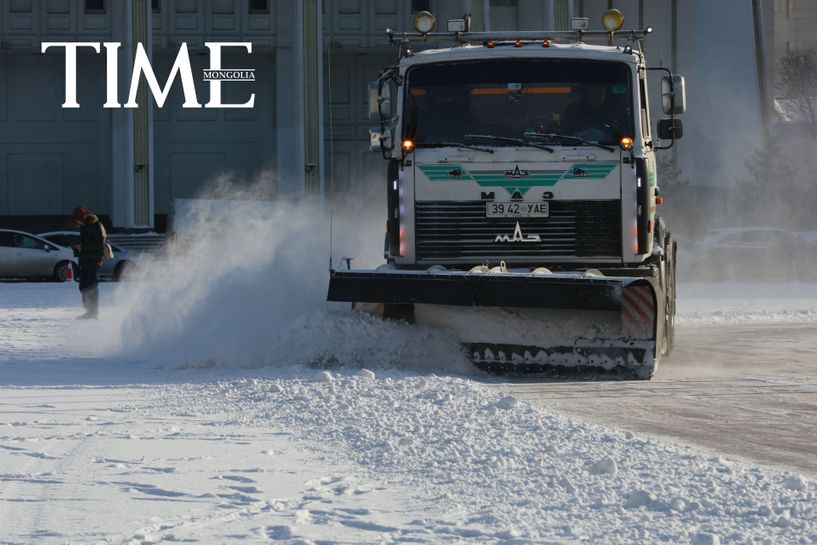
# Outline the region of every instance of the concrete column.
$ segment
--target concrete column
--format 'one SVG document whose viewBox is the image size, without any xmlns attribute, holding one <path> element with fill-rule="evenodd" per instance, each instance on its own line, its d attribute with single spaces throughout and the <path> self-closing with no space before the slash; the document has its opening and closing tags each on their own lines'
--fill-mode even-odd
<svg viewBox="0 0 817 545">
<path fill-rule="evenodd" d="M 303 28 L 301 2 L 276 2 L 277 7 L 276 22 L 277 47 L 276 52 L 276 117 L 275 121 L 276 143 L 276 170 L 277 192 L 282 197 L 303 197 L 305 193 L 305 184 L 304 127 L 303 123 L 304 99 L 303 76 Z"/>
<path fill-rule="evenodd" d="M 303 113 L 304 135 L 304 148 L 305 194 L 310 198 L 322 196 L 324 185 L 322 181 L 323 145 L 322 101 L 321 103 L 322 30 L 320 24 L 320 0 L 303 0 L 303 72 L 304 106 Z"/>
<path fill-rule="evenodd" d="M 556 19 L 556 4 L 555 0 L 542 0 L 543 8 L 543 29 L 548 30 L 553 30 L 557 28 Z"/>
<path fill-rule="evenodd" d="M 152 104 L 147 98 L 146 85 L 142 80 L 137 99 L 140 107 L 136 109 L 117 108 L 108 110 L 111 116 L 111 149 L 112 175 L 110 180 L 112 191 L 111 213 L 113 226 L 124 228 L 152 228 L 154 211 L 153 150 Z M 112 30 L 113 40 L 121 42 L 117 57 L 117 73 L 118 95 L 121 104 L 126 101 L 133 69 L 133 59 L 137 42 L 144 43 L 149 54 L 152 41 L 151 20 L 151 6 L 149 0 L 126 0 L 121 2 L 111 2 Z"/>
<path fill-rule="evenodd" d="M 570 30 L 570 19 L 572 16 L 573 8 L 573 4 L 572 0 L 555 0 L 554 13 L 553 17 L 555 30 Z"/>
<path fill-rule="evenodd" d="M 139 84 L 137 95 L 137 102 L 140 106 L 133 112 L 133 156 L 134 160 L 133 179 L 133 223 L 127 227 L 149 228 L 153 226 L 153 193 L 152 134 L 152 119 L 153 103 L 148 98 L 146 82 L 143 77 Z M 152 34 L 151 3 L 147 0 L 132 0 L 132 19 L 133 37 L 135 44 L 142 43 L 152 61 Z"/>
<path fill-rule="evenodd" d="M 134 170 L 133 143 L 133 110 L 120 108 L 107 110 L 111 116 L 111 193 L 112 197 L 111 208 L 111 217 L 113 225 L 117 227 L 130 227 L 134 226 L 133 203 L 133 174 Z M 132 13 L 130 1 L 111 2 L 112 32 L 113 39 L 122 43 L 117 55 L 118 67 L 118 91 L 121 103 L 126 100 L 133 64 Z"/>
<path fill-rule="evenodd" d="M 471 0 L 468 12 L 471 14 L 471 30 L 476 32 L 485 30 L 485 4 L 483 0 Z"/>
</svg>

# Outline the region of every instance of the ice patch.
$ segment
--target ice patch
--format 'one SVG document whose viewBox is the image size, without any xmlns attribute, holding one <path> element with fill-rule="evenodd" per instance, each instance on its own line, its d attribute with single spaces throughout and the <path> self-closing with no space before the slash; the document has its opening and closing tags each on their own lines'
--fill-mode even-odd
<svg viewBox="0 0 817 545">
<path fill-rule="evenodd" d="M 618 468 L 617 464 L 615 460 L 609 457 L 605 457 L 600 460 L 594 463 L 591 469 L 591 473 L 599 475 L 614 475 L 618 472 Z"/>
<path fill-rule="evenodd" d="M 720 545 L 721 543 L 719 536 L 711 533 L 702 532 L 695 534 L 692 540 L 691 545 Z"/>
<path fill-rule="evenodd" d="M 311 515 L 309 511 L 310 510 L 302 509 L 295 512 L 295 520 L 296 524 L 305 524 L 311 521 L 312 519 Z"/>
<path fill-rule="evenodd" d="M 288 540 L 293 538 L 293 532 L 291 527 L 283 525 L 277 525 L 275 526 L 270 526 L 266 528 L 266 534 L 270 539 L 279 540 Z"/>
<path fill-rule="evenodd" d="M 801 477 L 797 475 L 792 475 L 784 477 L 782 484 L 786 489 L 793 490 L 800 491 L 805 490 L 806 486 L 805 483 Z"/>
<path fill-rule="evenodd" d="M 505 410 L 510 410 L 515 408 L 519 403 L 518 399 L 513 396 L 505 396 L 496 403 L 496 407 Z"/>
<path fill-rule="evenodd" d="M 639 490 L 630 493 L 627 498 L 625 505 L 628 508 L 637 508 L 644 507 L 650 505 L 654 498 L 650 493 L 644 490 Z"/>
</svg>

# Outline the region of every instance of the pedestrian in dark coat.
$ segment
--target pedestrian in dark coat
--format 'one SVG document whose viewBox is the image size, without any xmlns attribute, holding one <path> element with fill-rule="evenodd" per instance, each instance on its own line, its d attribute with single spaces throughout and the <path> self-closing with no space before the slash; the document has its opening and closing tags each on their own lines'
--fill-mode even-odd
<svg viewBox="0 0 817 545">
<path fill-rule="evenodd" d="M 106 232 L 104 227 L 97 216 L 91 213 L 87 207 L 78 204 L 72 214 L 72 221 L 80 227 L 80 242 L 72 247 L 79 262 L 79 288 L 86 313 L 78 317 L 82 319 L 98 319 L 99 292 L 98 285 L 106 241 Z"/>
</svg>

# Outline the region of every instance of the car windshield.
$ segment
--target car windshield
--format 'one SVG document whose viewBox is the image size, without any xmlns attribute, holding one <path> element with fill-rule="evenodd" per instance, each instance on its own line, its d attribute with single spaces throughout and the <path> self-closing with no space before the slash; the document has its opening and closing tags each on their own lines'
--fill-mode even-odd
<svg viewBox="0 0 817 545">
<path fill-rule="evenodd" d="M 526 133 L 534 133 L 573 136 L 599 144 L 616 144 L 622 136 L 633 136 L 633 116 L 630 71 L 626 64 L 620 62 L 553 59 L 502 59 L 417 66 L 409 71 L 404 130 L 404 137 L 412 139 L 418 144 L 425 142 L 468 142 L 466 135 L 478 135 L 523 138 Z M 569 141 L 554 136 L 553 144 L 582 145 L 579 141 Z M 493 146 L 514 146 L 511 140 L 489 142 Z"/>
</svg>

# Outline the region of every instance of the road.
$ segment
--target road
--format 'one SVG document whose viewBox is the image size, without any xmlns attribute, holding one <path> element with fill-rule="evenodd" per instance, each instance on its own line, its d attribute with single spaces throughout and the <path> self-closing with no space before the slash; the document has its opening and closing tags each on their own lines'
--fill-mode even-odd
<svg viewBox="0 0 817 545">
<path fill-rule="evenodd" d="M 563 382 L 507 381 L 502 386 L 518 397 L 540 405 L 630 430 L 656 434 L 705 447 L 726 455 L 750 460 L 770 466 L 817 477 L 817 324 L 783 324 L 728 326 L 678 327 L 675 352 L 662 363 L 652 381 L 591 381 Z"/>
</svg>

